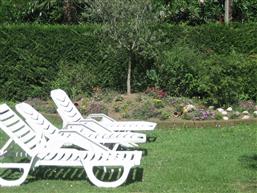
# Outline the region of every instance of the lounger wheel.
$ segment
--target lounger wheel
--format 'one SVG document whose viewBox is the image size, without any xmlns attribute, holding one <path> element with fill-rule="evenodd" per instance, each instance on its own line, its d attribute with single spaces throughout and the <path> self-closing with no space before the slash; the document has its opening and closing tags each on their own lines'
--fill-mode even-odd
<svg viewBox="0 0 257 193">
<path fill-rule="evenodd" d="M 0 177 L 0 186 L 18 186 L 22 184 L 26 179 L 30 170 L 30 168 L 31 164 L 15 164 L 15 167 L 14 164 L 10 164 L 6 163 L 7 164 L 2 163 L 4 164 L 0 164 L 0 168 L 13 169 L 22 169 L 23 171 L 23 173 L 19 179 L 13 180 L 6 180 Z"/>
<path fill-rule="evenodd" d="M 114 188 L 119 186 L 123 184 L 126 180 L 129 174 L 129 172 L 132 167 L 132 166 L 127 165 L 125 166 L 120 166 L 123 167 L 123 172 L 119 179 L 116 180 L 111 182 L 105 182 L 98 179 L 95 175 L 93 171 L 94 166 L 93 165 L 89 165 L 87 164 L 86 166 L 84 165 L 85 170 L 89 179 L 92 183 L 98 187 L 109 188 Z"/>
</svg>

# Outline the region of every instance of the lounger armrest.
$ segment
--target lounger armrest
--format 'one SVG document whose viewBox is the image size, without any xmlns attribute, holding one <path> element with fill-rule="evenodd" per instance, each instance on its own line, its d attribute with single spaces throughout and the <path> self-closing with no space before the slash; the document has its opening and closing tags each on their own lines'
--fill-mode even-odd
<svg viewBox="0 0 257 193">
<path fill-rule="evenodd" d="M 111 132 L 113 131 L 109 129 L 98 123 L 96 120 L 92 119 L 84 119 L 79 122 L 77 123 L 67 123 L 64 127 L 63 129 L 69 129 L 73 127 L 71 126 L 77 126 L 82 127 L 89 130 L 89 131 L 94 132 L 96 131 L 92 129 L 86 125 L 84 124 L 88 123 L 92 123 L 96 125 L 107 132 Z"/>
<path fill-rule="evenodd" d="M 63 129 L 58 132 L 60 133 L 75 133 L 79 134 L 78 130 L 76 129 Z"/>
<path fill-rule="evenodd" d="M 104 114 L 90 114 L 86 117 L 88 118 L 97 119 L 97 118 L 101 118 L 102 120 L 100 121 L 107 122 L 115 122 L 115 120 L 108 116 Z"/>
</svg>

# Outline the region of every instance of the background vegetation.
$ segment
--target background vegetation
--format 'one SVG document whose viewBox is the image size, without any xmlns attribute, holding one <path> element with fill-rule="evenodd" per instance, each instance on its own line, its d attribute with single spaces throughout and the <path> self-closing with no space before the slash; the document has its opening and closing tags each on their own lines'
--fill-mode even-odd
<svg viewBox="0 0 257 193">
<path fill-rule="evenodd" d="M 184 0 L 153 0 L 153 4 L 144 10 L 147 20 L 142 19 L 138 28 L 133 14 L 128 17 L 119 13 L 126 5 L 116 0 L 118 6 L 112 8 L 118 11 L 109 13 L 104 8 L 97 11 L 93 0 L 82 1 L 78 0 L 38 0 L 32 1 L 0 0 L 0 7 L 0 65 L 2 73 L 0 75 L 0 97 L 4 100 L 23 100 L 29 97 L 47 97 L 51 88 L 61 87 L 73 95 L 89 93 L 96 87 L 107 88 L 124 92 L 129 72 L 128 64 L 131 64 L 131 87 L 133 92 L 143 91 L 150 87 L 156 87 L 162 89 L 173 96 L 198 97 L 213 105 L 232 104 L 242 100 L 256 100 L 257 86 L 254 82 L 257 74 L 257 31 L 256 16 L 257 4 L 256 0 L 248 1 L 233 0 L 233 23 L 229 25 L 223 25 L 224 1 L 220 0 L 206 1 L 203 5 L 197 0 L 192 1 Z M 134 9 L 138 12 L 137 1 L 125 12 L 134 13 Z M 132 30 L 137 30 L 133 33 L 128 32 Z"/>
<path fill-rule="evenodd" d="M 0 22 L 6 23 L 7 22 L 17 22 L 15 23 L 24 22 L 51 23 L 83 23 L 88 22 L 88 12 L 94 0 L 35 0 L 31 1 L 23 0 L 1 0 L 0 13 Z M 203 4 L 199 3 L 199 0 L 152 0 L 157 12 L 158 12 L 164 21 L 170 23 L 184 23 L 190 25 L 197 25 L 205 23 L 219 22 L 223 23 L 224 9 L 224 0 L 205 0 Z M 246 1 L 240 0 L 233 0 L 233 11 L 232 13 L 233 21 L 238 22 L 257 22 L 257 4 L 256 0 L 250 0 Z"/>
<path fill-rule="evenodd" d="M 110 88 L 115 90 L 124 91 L 126 87 L 126 79 L 127 73 L 126 66 L 122 65 L 126 60 L 126 53 L 112 45 L 110 40 L 99 35 L 102 26 L 89 24 L 72 26 L 52 25 L 25 25 L 4 25 L 0 27 L 0 60 L 1 72 L 0 97 L 4 99 L 24 100 L 28 97 L 47 97 L 51 88 L 60 87 L 75 95 L 81 93 L 90 93 L 94 87 Z M 156 55 L 153 59 L 150 55 L 138 55 L 134 59 L 138 65 L 134 66 L 132 80 L 133 91 L 143 91 L 149 86 L 155 86 L 163 89 L 174 96 L 200 97 L 213 104 L 227 104 L 236 102 L 242 99 L 251 99 L 256 100 L 257 86 L 255 82 L 257 75 L 257 27 L 255 23 L 235 24 L 227 26 L 216 24 L 202 25 L 197 27 L 165 25 L 160 26 L 164 35 L 161 40 L 161 44 L 155 47 Z"/>
</svg>

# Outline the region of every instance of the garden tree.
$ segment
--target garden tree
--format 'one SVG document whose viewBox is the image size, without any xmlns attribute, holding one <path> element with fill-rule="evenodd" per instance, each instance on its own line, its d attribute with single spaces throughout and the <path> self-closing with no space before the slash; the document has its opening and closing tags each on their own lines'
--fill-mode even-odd
<svg viewBox="0 0 257 193">
<path fill-rule="evenodd" d="M 95 21 L 100 22 L 105 25 L 103 25 L 103 34 L 108 37 L 114 42 L 115 46 L 119 49 L 123 49 L 127 54 L 127 94 L 131 94 L 131 77 L 134 65 L 136 66 L 135 57 L 139 55 L 147 57 L 154 57 L 157 53 L 153 51 L 155 47 L 159 42 L 157 37 L 161 35 L 161 31 L 157 32 L 156 27 L 154 28 L 159 21 L 158 15 L 154 12 L 153 7 L 151 0 L 112 0 L 112 3 L 108 0 L 93 0 L 88 4 L 90 4 L 89 13 L 89 18 Z"/>
</svg>

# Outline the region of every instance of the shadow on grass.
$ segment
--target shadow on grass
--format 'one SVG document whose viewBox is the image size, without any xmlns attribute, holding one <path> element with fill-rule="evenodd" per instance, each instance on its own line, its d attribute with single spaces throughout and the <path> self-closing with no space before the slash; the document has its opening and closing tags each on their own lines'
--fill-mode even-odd
<svg viewBox="0 0 257 193">
<path fill-rule="evenodd" d="M 119 149 L 121 150 L 128 151 L 132 151 L 136 150 L 137 151 L 141 151 L 143 156 L 147 156 L 148 154 L 148 150 L 145 148 L 137 147 L 139 148 L 133 148 Z"/>
<path fill-rule="evenodd" d="M 157 138 L 156 136 L 148 136 L 147 138 L 147 142 L 150 143 L 154 142 L 158 139 Z"/>
<path fill-rule="evenodd" d="M 91 183 L 87 177 L 84 168 L 80 168 L 58 167 L 39 167 L 34 170 L 35 171 L 30 171 L 30 173 L 29 177 L 25 183 L 29 183 L 41 180 L 56 180 L 77 181 L 81 181 L 85 180 Z M 95 167 L 94 172 L 97 178 L 103 181 L 113 181 L 118 180 L 122 173 L 122 171 L 117 168 L 112 170 L 113 169 L 107 169 L 106 172 L 103 168 Z M 139 182 L 142 181 L 143 175 L 143 168 L 132 168 L 129 174 L 125 183 L 126 184 L 131 184 L 135 182 Z M 7 169 L 0 173 L 0 177 L 1 177 L 7 180 L 13 180 L 19 178 L 20 174 L 20 170 L 18 169 Z"/>
<path fill-rule="evenodd" d="M 239 160 L 243 167 L 249 168 L 250 169 L 257 170 L 257 154 L 253 154 L 251 155 L 244 155 L 239 158 Z"/>
</svg>

